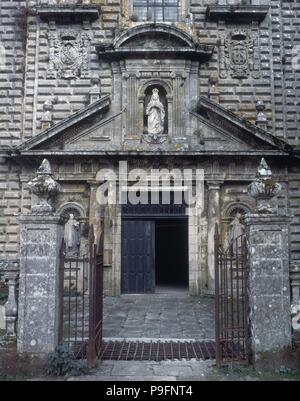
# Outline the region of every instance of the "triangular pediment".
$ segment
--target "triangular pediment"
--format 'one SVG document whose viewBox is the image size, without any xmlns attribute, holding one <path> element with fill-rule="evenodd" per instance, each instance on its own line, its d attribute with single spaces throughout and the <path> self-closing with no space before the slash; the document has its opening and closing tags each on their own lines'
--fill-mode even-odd
<svg viewBox="0 0 300 401">
<path fill-rule="evenodd" d="M 199 142 L 202 142 L 206 151 L 218 150 L 223 152 L 230 151 L 266 151 L 289 152 L 293 149 L 289 144 L 247 120 L 224 108 L 207 98 L 203 96 L 199 100 L 196 109 L 190 113 L 197 129 L 195 133 L 199 138 Z"/>
<path fill-rule="evenodd" d="M 195 110 L 189 111 L 189 127 L 183 135 L 165 139 L 164 143 L 149 143 L 143 133 L 134 132 L 130 137 L 124 136 L 122 128 L 127 111 L 123 110 L 117 110 L 111 102 L 110 97 L 106 96 L 101 99 L 69 117 L 27 141 L 16 149 L 20 154 L 50 154 L 71 155 L 124 154 L 128 153 L 151 154 L 159 152 L 163 154 L 184 154 L 188 155 L 233 154 L 239 155 L 256 154 L 289 154 L 292 149 L 287 143 L 246 120 L 241 118 L 208 99 L 201 96 Z"/>
</svg>

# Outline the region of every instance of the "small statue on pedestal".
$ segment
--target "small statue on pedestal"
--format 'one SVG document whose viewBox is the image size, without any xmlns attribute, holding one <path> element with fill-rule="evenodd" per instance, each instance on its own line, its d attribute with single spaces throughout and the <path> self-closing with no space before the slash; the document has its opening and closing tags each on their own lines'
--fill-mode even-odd
<svg viewBox="0 0 300 401">
<path fill-rule="evenodd" d="M 79 222 L 75 219 L 73 214 L 69 214 L 69 220 L 66 222 L 64 232 L 64 237 L 66 248 L 66 253 L 69 255 L 76 255 L 79 253 L 80 241 L 80 227 Z"/>
</svg>

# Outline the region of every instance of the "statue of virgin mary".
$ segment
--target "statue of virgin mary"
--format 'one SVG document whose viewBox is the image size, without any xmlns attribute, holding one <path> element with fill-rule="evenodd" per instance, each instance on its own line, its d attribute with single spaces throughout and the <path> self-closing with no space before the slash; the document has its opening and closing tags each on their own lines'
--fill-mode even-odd
<svg viewBox="0 0 300 401">
<path fill-rule="evenodd" d="M 148 130 L 148 133 L 154 135 L 159 135 L 163 134 L 164 128 L 165 110 L 163 105 L 160 100 L 159 96 L 159 92 L 157 88 L 152 89 L 152 95 L 150 100 L 146 109 L 146 114 L 148 117 L 148 122 L 147 126 Z"/>
</svg>

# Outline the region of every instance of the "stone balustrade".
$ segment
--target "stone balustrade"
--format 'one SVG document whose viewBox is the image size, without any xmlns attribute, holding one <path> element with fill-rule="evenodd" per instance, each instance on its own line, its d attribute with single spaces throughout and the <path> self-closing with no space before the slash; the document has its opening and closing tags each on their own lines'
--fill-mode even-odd
<svg viewBox="0 0 300 401">
<path fill-rule="evenodd" d="M 6 333 L 7 337 L 14 338 L 16 337 L 16 327 L 18 315 L 18 301 L 17 296 L 19 273 L 19 259 L 12 259 L 1 262 L 1 280 L 7 284 L 8 288 L 8 297 L 7 301 L 4 306 L 5 314 L 5 323 Z"/>
</svg>

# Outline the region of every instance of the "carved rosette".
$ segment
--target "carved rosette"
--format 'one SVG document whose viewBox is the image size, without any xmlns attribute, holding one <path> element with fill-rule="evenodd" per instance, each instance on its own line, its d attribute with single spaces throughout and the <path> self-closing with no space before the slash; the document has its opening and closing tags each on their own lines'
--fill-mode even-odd
<svg viewBox="0 0 300 401">
<path fill-rule="evenodd" d="M 60 35 L 51 34 L 49 37 L 49 65 L 48 76 L 58 75 L 56 77 L 69 79 L 88 75 L 89 66 L 90 38 L 88 34 L 72 30 L 65 30 L 60 33 Z"/>
<path fill-rule="evenodd" d="M 143 137 L 144 141 L 151 144 L 161 144 L 167 141 L 168 137 L 168 135 L 150 134 L 144 134 Z"/>
<path fill-rule="evenodd" d="M 269 214 L 275 212 L 270 203 L 270 200 L 280 192 L 282 188 L 280 184 L 275 181 L 272 176 L 272 172 L 263 157 L 257 171 L 255 180 L 248 187 L 248 194 L 255 199 L 257 203 L 256 212 L 261 214 L 265 213 Z"/>
<path fill-rule="evenodd" d="M 38 198 L 38 203 L 32 206 L 32 214 L 51 214 L 54 212 L 54 208 L 48 203 L 49 200 L 57 195 L 60 190 L 59 184 L 53 179 L 53 175 L 49 161 L 46 159 L 44 159 L 36 173 L 36 177 L 31 181 L 28 184 L 30 191 L 35 194 Z"/>
</svg>

